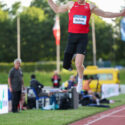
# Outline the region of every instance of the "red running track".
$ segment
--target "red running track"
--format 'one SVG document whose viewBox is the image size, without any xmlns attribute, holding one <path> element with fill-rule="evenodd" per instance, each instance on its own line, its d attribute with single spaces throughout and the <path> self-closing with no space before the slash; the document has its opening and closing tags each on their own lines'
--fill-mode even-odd
<svg viewBox="0 0 125 125">
<path fill-rule="evenodd" d="M 71 125 L 125 125 L 125 105 L 119 107 L 117 107 L 101 113 L 97 114 L 93 116 L 88 117 L 70 124 Z"/>
</svg>

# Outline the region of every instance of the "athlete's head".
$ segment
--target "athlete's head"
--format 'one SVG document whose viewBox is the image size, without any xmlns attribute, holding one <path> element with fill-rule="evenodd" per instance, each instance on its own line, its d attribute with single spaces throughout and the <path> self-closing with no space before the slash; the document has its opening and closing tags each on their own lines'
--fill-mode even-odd
<svg viewBox="0 0 125 125">
<path fill-rule="evenodd" d="M 85 0 L 77 0 L 79 4 L 84 4 Z"/>
</svg>

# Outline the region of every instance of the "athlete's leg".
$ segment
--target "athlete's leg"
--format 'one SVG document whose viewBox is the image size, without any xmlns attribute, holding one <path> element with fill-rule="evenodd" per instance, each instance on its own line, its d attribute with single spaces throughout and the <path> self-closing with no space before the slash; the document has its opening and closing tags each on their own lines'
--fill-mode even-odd
<svg viewBox="0 0 125 125">
<path fill-rule="evenodd" d="M 82 79 L 83 79 L 83 74 L 84 66 L 83 66 L 85 55 L 81 54 L 76 54 L 75 64 L 78 74 L 79 78 Z"/>
<path fill-rule="evenodd" d="M 63 68 L 68 69 L 72 68 L 71 67 L 71 63 L 73 56 L 76 51 L 76 47 L 77 39 L 76 35 L 74 34 L 69 33 L 68 37 L 68 41 L 65 51 L 64 55 Z"/>
<path fill-rule="evenodd" d="M 71 63 L 73 55 L 74 54 L 68 53 L 65 52 L 64 57 L 63 64 L 63 68 L 66 68 L 64 69 L 70 70 L 71 68 Z"/>
<path fill-rule="evenodd" d="M 84 65 L 83 67 L 84 60 L 86 53 L 86 49 L 88 41 L 88 34 L 80 34 L 79 36 L 79 40 L 77 45 L 76 52 L 77 53 L 75 63 L 78 74 L 78 79 L 77 92 L 80 93 L 83 88 L 82 84 L 83 86 L 83 77 Z"/>
<path fill-rule="evenodd" d="M 83 64 L 85 56 L 86 55 L 80 54 L 76 54 L 76 56 L 75 63 L 78 74 L 78 83 L 77 88 L 76 88 L 78 93 L 80 93 L 83 88 L 82 85 L 83 87 L 83 74 L 84 68 Z"/>
</svg>

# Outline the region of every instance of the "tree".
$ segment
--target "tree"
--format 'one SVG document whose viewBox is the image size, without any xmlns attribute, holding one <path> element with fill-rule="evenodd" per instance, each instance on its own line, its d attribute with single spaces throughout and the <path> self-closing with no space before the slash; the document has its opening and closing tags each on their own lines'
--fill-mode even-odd
<svg viewBox="0 0 125 125">
<path fill-rule="evenodd" d="M 111 24 L 108 24 L 99 17 L 94 15 L 95 20 L 95 24 L 96 40 L 96 45 L 97 57 L 97 61 L 100 57 L 101 58 L 104 60 L 109 60 L 111 59 L 112 47 L 113 40 L 112 33 L 113 33 L 112 26 Z M 92 61 L 92 55 L 93 57 L 92 50 L 92 34 L 91 19 L 90 22 L 90 28 L 89 37 L 89 41 L 87 49 L 88 53 L 87 54 L 86 60 L 91 61 Z"/>
<path fill-rule="evenodd" d="M 42 29 L 45 29 L 45 25 L 44 28 L 42 24 L 45 18 L 44 11 L 39 8 L 33 7 L 28 7 L 30 8 L 25 8 L 21 14 L 20 13 L 21 25 L 21 37 L 22 37 L 21 41 L 22 49 L 21 48 L 22 52 L 22 60 L 25 61 L 38 61 L 44 54 L 43 55 L 44 50 L 43 52 L 44 45 L 44 41 L 42 41 L 44 37 L 44 33 Z"/>
<path fill-rule="evenodd" d="M 55 14 L 54 13 L 51 9 L 48 4 L 48 1 L 46 0 L 33 0 L 31 3 L 30 7 L 31 5 L 31 7 L 34 6 L 38 8 L 40 8 L 44 11 L 45 15 L 49 15 L 49 17 L 54 17 Z"/>
<path fill-rule="evenodd" d="M 124 43 L 121 39 L 120 28 L 120 24 L 122 17 L 121 18 L 117 18 L 114 20 L 113 20 L 115 25 L 113 27 L 113 47 L 112 45 L 113 51 L 113 55 L 112 53 L 113 61 L 116 63 L 114 64 L 125 65 L 124 59 L 125 57 L 125 52 L 124 54 L 125 46 L 125 41 Z"/>
<path fill-rule="evenodd" d="M 10 21 L 9 17 L 8 12 L 2 11 L 0 8 L 0 18 L 1 16 L 0 21 L 0 30 L 1 28 L 0 33 L 0 62 L 7 61 L 7 62 L 9 61 L 13 61 L 13 59 L 15 56 L 15 51 L 16 53 L 15 48 L 15 44 L 16 46 L 15 41 L 13 35 L 13 31 L 11 19 Z"/>
<path fill-rule="evenodd" d="M 17 17 L 19 9 L 21 6 L 21 2 L 15 2 L 12 6 L 12 8 L 9 12 L 11 16 Z"/>
<path fill-rule="evenodd" d="M 7 6 L 7 4 L 3 4 L 0 0 L 0 9 L 2 9 L 4 11 L 9 12 L 9 8 L 5 7 Z"/>
</svg>

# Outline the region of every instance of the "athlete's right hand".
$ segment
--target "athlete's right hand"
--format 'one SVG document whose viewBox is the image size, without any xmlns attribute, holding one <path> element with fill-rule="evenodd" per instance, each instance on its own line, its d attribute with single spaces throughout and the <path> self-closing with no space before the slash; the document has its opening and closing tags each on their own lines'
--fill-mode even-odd
<svg viewBox="0 0 125 125">
<path fill-rule="evenodd" d="M 11 93 L 13 91 L 12 88 L 13 87 L 9 87 Z"/>
</svg>

